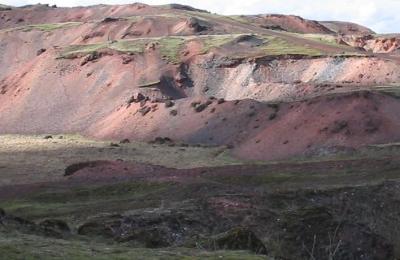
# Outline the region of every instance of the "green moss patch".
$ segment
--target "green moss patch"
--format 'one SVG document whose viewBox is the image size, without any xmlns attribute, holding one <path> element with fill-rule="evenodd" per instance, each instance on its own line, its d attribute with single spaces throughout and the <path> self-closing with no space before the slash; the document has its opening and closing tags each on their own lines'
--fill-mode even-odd
<svg viewBox="0 0 400 260">
<path fill-rule="evenodd" d="M 143 53 L 145 49 L 148 44 L 154 43 L 159 50 L 163 58 L 169 62 L 174 63 L 178 63 L 180 59 L 180 52 L 185 42 L 185 38 L 181 37 L 155 37 L 153 38 L 144 38 L 103 43 L 82 45 L 72 45 L 67 47 L 63 50 L 58 58 L 73 58 L 77 56 L 91 54 L 99 51 L 102 49 L 108 49 L 113 50 L 124 53 L 139 54 Z"/>
<path fill-rule="evenodd" d="M 0 207 L 12 214 L 29 219 L 39 219 L 43 217 L 56 217 L 67 218 L 71 215 L 84 217 L 84 216 L 104 211 L 123 211 L 127 209 L 147 207 L 158 207 L 163 194 L 174 187 L 174 183 L 132 182 L 109 185 L 96 186 L 81 188 L 59 189 L 54 191 L 49 190 L 36 194 L 32 195 L 28 198 L 1 203 Z"/>
</svg>

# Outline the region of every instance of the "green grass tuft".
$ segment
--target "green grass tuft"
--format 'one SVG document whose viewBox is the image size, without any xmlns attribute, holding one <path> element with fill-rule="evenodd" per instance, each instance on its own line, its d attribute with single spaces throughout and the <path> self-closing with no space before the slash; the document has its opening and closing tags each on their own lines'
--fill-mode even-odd
<svg viewBox="0 0 400 260">
<path fill-rule="evenodd" d="M 259 48 L 267 55 L 299 55 L 316 56 L 320 56 L 324 54 L 320 51 L 309 46 L 299 45 L 295 45 L 297 44 L 290 43 L 283 39 L 278 37 L 266 36 L 261 37 L 265 40 L 265 44 Z"/>
<path fill-rule="evenodd" d="M 180 59 L 180 52 L 185 42 L 185 39 L 180 37 L 164 37 L 159 40 L 160 48 L 160 53 L 162 57 L 174 64 L 175 64 L 179 63 Z"/>
</svg>

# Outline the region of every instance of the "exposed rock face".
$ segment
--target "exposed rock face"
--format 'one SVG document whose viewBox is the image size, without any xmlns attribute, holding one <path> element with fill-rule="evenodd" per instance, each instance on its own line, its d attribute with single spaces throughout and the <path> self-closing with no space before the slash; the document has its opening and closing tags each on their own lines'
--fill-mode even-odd
<svg viewBox="0 0 400 260">
<path fill-rule="evenodd" d="M 348 36 L 342 36 L 338 38 L 339 41 L 351 46 L 357 47 L 375 53 L 394 53 L 399 52 L 400 46 L 400 36 L 386 37 L 382 37 L 370 35 L 358 36 L 350 35 Z"/>
<path fill-rule="evenodd" d="M 167 6 L 157 7 L 139 4 L 118 7 L 104 6 L 73 8 L 52 8 L 48 6 L 31 6 L 2 12 L 0 27 L 10 31 L 0 34 L 2 45 L 0 52 L 0 133 L 78 133 L 101 139 L 150 141 L 159 136 L 167 136 L 177 141 L 215 145 L 234 145 L 234 154 L 263 160 L 284 159 L 334 147 L 358 148 L 372 143 L 396 141 L 399 136 L 399 120 L 393 112 L 399 107 L 394 97 L 382 94 L 382 86 L 395 86 L 400 80 L 399 60 L 395 54 L 399 44 L 396 37 L 386 40 L 368 36 L 341 36 L 336 44 L 334 39 L 344 25 L 338 23 L 335 30 L 316 21 L 307 20 L 297 16 L 269 15 L 226 17 L 191 10 L 186 7 Z M 350 94 L 361 90 L 371 93 L 370 99 Z M 335 129 L 334 123 L 344 121 L 349 123 L 344 129 Z M 329 37 L 319 39 L 298 33 L 313 33 Z M 267 104 L 284 102 L 278 112 Z M 270 29 L 278 28 L 297 33 L 289 34 Z M 379 56 L 373 57 L 366 50 L 381 52 Z M 322 119 L 313 120 L 309 114 Z M 398 93 L 390 88 L 387 93 Z M 211 101 L 208 97 L 215 97 L 217 101 Z M 15 50 L 20 50 L 15 59 Z M 200 101 L 193 107 L 189 104 Z M 361 111 L 352 104 L 362 107 Z M 15 60 L 11 65 L 7 60 Z M 290 136 L 296 136 L 296 142 Z"/>
</svg>

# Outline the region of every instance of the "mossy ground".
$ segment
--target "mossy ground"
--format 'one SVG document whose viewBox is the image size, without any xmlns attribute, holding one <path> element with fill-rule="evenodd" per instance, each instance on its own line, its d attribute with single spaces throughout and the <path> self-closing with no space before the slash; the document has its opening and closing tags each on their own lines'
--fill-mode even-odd
<svg viewBox="0 0 400 260">
<path fill-rule="evenodd" d="M 76 260 L 91 259 L 105 260 L 112 259 L 128 260 L 157 259 L 173 260 L 178 259 L 213 259 L 254 260 L 269 259 L 269 258 L 243 251 L 226 251 L 208 252 L 204 250 L 197 249 L 177 248 L 150 249 L 140 248 L 133 248 L 128 245 L 114 244 L 107 244 L 95 241 L 81 240 L 68 240 L 49 238 L 33 235 L 18 233 L 19 232 L 5 233 L 0 231 L 0 255 L 2 259 L 44 260 L 57 259 L 72 259 Z"/>
<path fill-rule="evenodd" d="M 156 47 L 159 51 L 162 58 L 171 63 L 176 64 L 180 62 L 181 57 L 181 53 L 185 45 L 190 41 L 200 41 L 203 47 L 201 53 L 205 54 L 214 48 L 220 48 L 244 34 L 227 34 L 225 35 L 188 36 L 175 36 L 159 37 L 141 38 L 100 43 L 84 45 L 72 45 L 65 48 L 60 54 L 59 58 L 73 58 L 77 56 L 90 54 L 105 49 L 111 49 L 123 53 L 140 54 L 144 53 L 148 44 L 155 43 Z M 329 55 L 314 48 L 310 45 L 303 45 L 291 43 L 284 39 L 276 36 L 253 35 L 265 41 L 259 46 L 251 47 L 244 49 L 242 56 L 263 56 L 300 55 L 313 57 Z M 354 55 L 349 48 L 348 53 L 338 53 L 337 56 Z"/>
<path fill-rule="evenodd" d="M 34 220 L 50 218 L 55 218 L 62 219 L 69 222 L 78 223 L 93 215 L 112 212 L 116 213 L 128 210 L 147 208 L 156 208 L 160 206 L 163 197 L 167 194 L 172 193 L 177 186 L 172 183 L 161 183 L 153 182 L 131 181 L 133 182 L 105 185 L 88 185 L 87 187 L 69 188 L 61 188 L 55 189 L 49 188 L 45 188 L 40 192 L 26 196 L 22 196 L 18 199 L 0 203 L 0 207 L 11 213 L 25 218 Z"/>
<path fill-rule="evenodd" d="M 305 207 L 313 209 L 325 207 L 322 212 L 330 210 L 331 214 L 341 214 L 343 196 L 350 196 L 350 203 L 364 211 L 379 205 L 363 196 L 373 196 L 387 203 L 394 187 L 382 188 L 381 183 L 398 182 L 398 162 L 392 158 L 400 155 L 400 150 L 396 144 L 381 145 L 370 149 L 389 149 L 391 153 L 379 152 L 364 153 L 357 157 L 317 158 L 313 161 L 272 162 L 268 164 L 242 165 L 238 167 L 198 169 L 197 175 L 181 176 L 179 171 L 171 178 L 154 177 L 145 179 L 139 178 L 110 183 L 69 183 L 62 175 L 66 159 L 71 156 L 74 162 L 77 156 L 81 158 L 86 154 L 86 159 L 102 159 L 92 151 L 99 149 L 107 150 L 110 142 L 98 142 L 77 136 L 65 136 L 61 140 L 55 134 L 52 139 L 45 139 L 41 136 L 1 136 L 1 157 L 8 170 L 1 169 L 1 174 L 21 183 L 28 184 L 48 180 L 41 172 L 45 170 L 55 170 L 55 164 L 62 168 L 54 183 L 50 183 L 33 192 L 21 193 L 14 199 L 0 199 L 0 208 L 5 209 L 6 213 L 38 223 L 47 219 L 58 219 L 66 222 L 71 227 L 72 235 L 63 239 L 49 238 L 41 235 L 14 230 L 3 230 L 0 225 L 0 253 L 10 259 L 208 259 L 269 259 L 265 257 L 241 251 L 226 251 L 206 252 L 201 246 L 196 249 L 190 242 L 187 248 L 144 249 L 101 237 L 78 235 L 77 230 L 81 225 L 97 219 L 125 218 L 123 216 L 141 216 L 148 221 L 153 216 L 171 216 L 181 220 L 194 219 L 193 225 L 199 221 L 206 221 L 209 217 L 219 219 L 215 227 L 220 230 L 213 234 L 217 235 L 230 229 L 239 223 L 246 223 L 263 231 L 258 234 L 268 249 L 268 254 L 288 257 L 288 248 L 297 254 L 302 250 L 292 238 L 300 235 L 291 230 L 283 232 L 281 225 L 291 225 L 296 228 L 302 227 L 303 218 L 314 225 L 314 213 L 300 214 Z M 200 165 L 232 165 L 229 157 L 213 159 L 213 155 L 219 148 L 189 147 L 171 162 L 176 150 L 183 148 L 137 143 L 131 143 L 101 155 L 111 158 L 129 158 L 136 161 L 146 157 L 147 162 L 166 162 L 181 168 L 191 161 L 191 168 Z M 31 169 L 23 175 L 11 176 L 9 170 L 17 172 L 23 169 L 22 164 Z M 312 246 L 312 232 L 304 237 L 308 247 Z M 359 214 L 357 210 L 348 214 L 347 222 L 357 219 L 352 214 Z M 144 154 L 132 154 L 139 146 Z M 59 158 L 57 162 L 49 163 L 49 158 Z M 331 230 L 320 230 L 321 234 L 327 235 Z M 5 158 L 8 152 L 13 152 L 13 157 Z M 77 147 L 86 148 L 77 154 Z M 285 236 L 293 240 L 283 242 Z M 131 151 L 124 155 L 123 149 Z M 382 233 L 392 235 L 390 230 Z M 319 241 L 321 248 L 326 245 Z M 282 224 L 275 219 L 283 219 Z M 295 217 L 285 218 L 288 214 Z M 365 205 L 361 201 L 372 204 Z"/>
</svg>

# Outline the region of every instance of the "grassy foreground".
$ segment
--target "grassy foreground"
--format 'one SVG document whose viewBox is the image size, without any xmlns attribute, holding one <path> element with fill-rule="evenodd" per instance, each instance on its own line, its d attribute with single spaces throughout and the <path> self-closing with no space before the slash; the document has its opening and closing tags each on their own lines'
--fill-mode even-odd
<svg viewBox="0 0 400 260">
<path fill-rule="evenodd" d="M 109 141 L 99 141 L 88 139 L 78 135 L 55 135 L 50 139 L 45 139 L 45 135 L 33 136 L 11 135 L 0 136 L 0 186 L 11 184 L 31 183 L 45 181 L 55 181 L 63 178 L 64 171 L 67 166 L 73 163 L 98 160 L 114 160 L 121 159 L 125 161 L 130 161 L 142 163 L 148 163 L 167 167 L 180 168 L 190 168 L 212 166 L 219 166 L 237 164 L 242 163 L 229 155 L 229 151 L 224 147 L 199 147 L 189 146 L 187 147 L 178 145 L 173 147 L 166 145 L 151 144 L 138 142 L 133 142 L 126 144 L 119 144 L 119 147 L 112 146 L 111 143 L 119 143 L 119 140 Z"/>
</svg>

